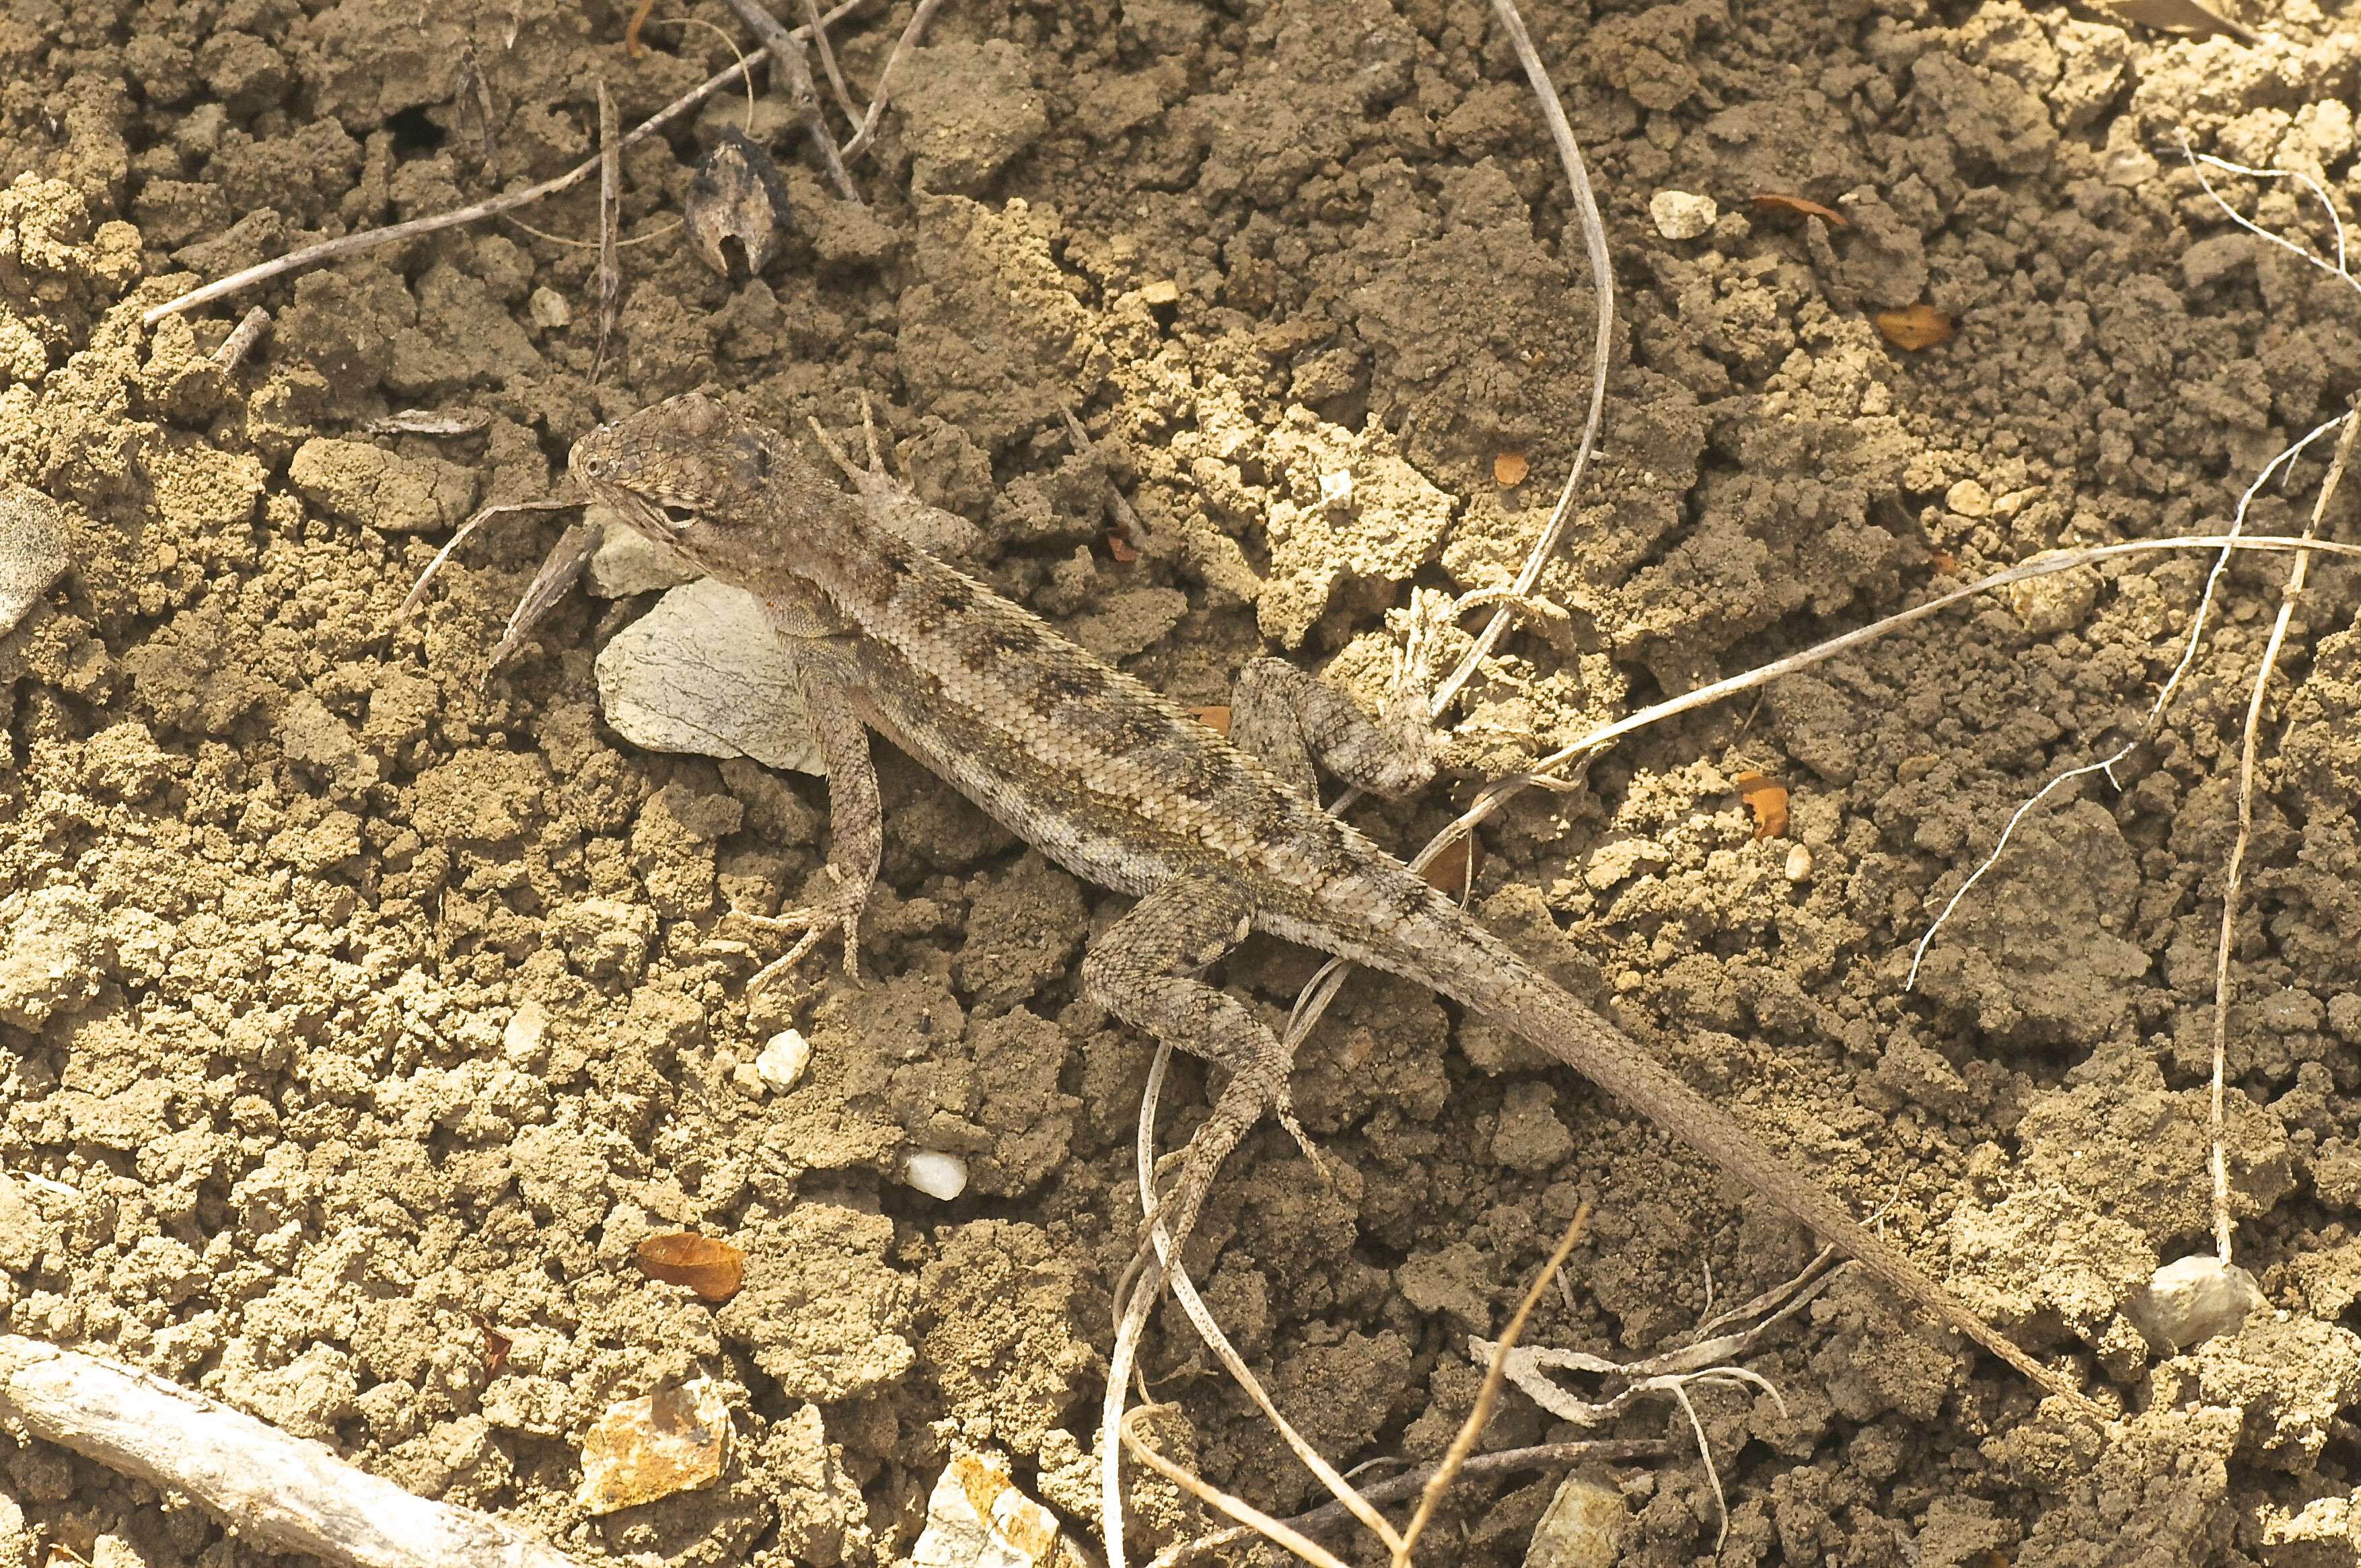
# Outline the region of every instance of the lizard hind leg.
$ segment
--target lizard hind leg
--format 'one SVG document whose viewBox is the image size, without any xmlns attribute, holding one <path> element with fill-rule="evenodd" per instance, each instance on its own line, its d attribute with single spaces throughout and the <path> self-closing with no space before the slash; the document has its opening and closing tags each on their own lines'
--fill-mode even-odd
<svg viewBox="0 0 2361 1568">
<path fill-rule="evenodd" d="M 1188 1234 L 1223 1159 L 1266 1113 L 1273 1113 L 1308 1152 L 1312 1146 L 1292 1113 L 1289 1091 L 1290 1053 L 1279 1036 L 1237 1000 L 1200 979 L 1200 972 L 1233 949 L 1249 930 L 1252 907 L 1242 886 L 1215 872 L 1179 876 L 1147 895 L 1093 942 L 1082 963 L 1084 992 L 1117 1018 L 1203 1059 L 1224 1066 L 1231 1073 L 1209 1115 L 1178 1156 L 1179 1170 L 1148 1218 L 1167 1224 L 1176 1245 Z"/>
<path fill-rule="evenodd" d="M 1440 743 L 1426 705 L 1433 662 L 1433 635 L 1422 618 L 1414 616 L 1408 646 L 1396 651 L 1389 686 L 1374 716 L 1333 685 L 1279 659 L 1261 657 L 1247 662 L 1234 684 L 1230 736 L 1233 744 L 1261 761 L 1289 786 L 1306 798 L 1316 800 L 1315 764 L 1348 784 L 1389 798 L 1408 795 L 1425 786 L 1436 771 Z"/>
</svg>

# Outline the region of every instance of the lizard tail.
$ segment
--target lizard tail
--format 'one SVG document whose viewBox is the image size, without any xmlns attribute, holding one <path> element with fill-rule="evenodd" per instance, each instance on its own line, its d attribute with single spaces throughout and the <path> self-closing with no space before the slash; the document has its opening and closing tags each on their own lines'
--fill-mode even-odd
<svg viewBox="0 0 2361 1568">
<path fill-rule="evenodd" d="M 1477 949 L 1465 961 L 1435 963 L 1436 955 L 1425 955 L 1434 988 L 1513 1032 L 1653 1122 L 1861 1265 L 1888 1287 L 1990 1351 L 2079 1412 L 2103 1420 L 2103 1409 L 2059 1374 L 2033 1358 L 1893 1245 L 1860 1223 L 1826 1189 L 1804 1175 L 1725 1111 L 1657 1061 L 1647 1050 L 1515 955 L 1506 945 L 1470 923 L 1463 927 Z"/>
</svg>

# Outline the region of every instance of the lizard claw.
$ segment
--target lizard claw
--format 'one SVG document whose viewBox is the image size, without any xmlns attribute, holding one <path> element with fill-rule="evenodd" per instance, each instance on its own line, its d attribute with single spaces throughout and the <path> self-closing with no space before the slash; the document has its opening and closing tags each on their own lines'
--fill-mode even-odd
<svg viewBox="0 0 2361 1568">
<path fill-rule="evenodd" d="M 797 966 L 827 936 L 840 930 L 843 940 L 843 967 L 847 979 L 856 987 L 863 985 L 858 968 L 857 911 L 849 912 L 831 905 L 816 905 L 782 912 L 774 917 L 743 911 L 732 911 L 741 918 L 758 928 L 796 937 L 787 952 L 762 967 L 748 981 L 748 993 L 763 990 Z"/>
</svg>

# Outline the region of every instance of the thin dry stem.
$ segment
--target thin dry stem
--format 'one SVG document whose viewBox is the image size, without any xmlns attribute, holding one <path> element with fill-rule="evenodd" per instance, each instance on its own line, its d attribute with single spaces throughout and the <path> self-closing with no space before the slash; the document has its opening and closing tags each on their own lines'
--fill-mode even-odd
<svg viewBox="0 0 2361 1568">
<path fill-rule="evenodd" d="M 911 17 L 888 57 L 881 73 L 870 104 L 857 130 L 841 150 L 843 158 L 850 160 L 867 149 L 873 142 L 890 100 L 890 84 L 895 68 L 915 45 L 941 0 L 919 0 Z"/>
<path fill-rule="evenodd" d="M 423 217 L 315 244 L 241 270 L 148 309 L 141 316 L 143 325 L 150 326 L 166 316 L 190 310 L 291 272 L 360 252 L 509 212 L 579 184 L 599 170 L 600 156 L 595 155 L 562 175 L 488 200 Z M 656 133 L 719 91 L 741 78 L 756 63 L 769 57 L 766 49 L 758 49 L 709 78 L 622 136 L 618 150 L 622 150 Z M 822 17 L 831 23 L 866 4 L 869 0 L 843 0 Z"/>
<path fill-rule="evenodd" d="M 791 32 L 770 14 L 761 0 L 726 0 L 726 4 L 757 34 L 771 60 L 773 85 L 784 88 L 820 159 L 825 172 L 841 197 L 859 205 L 860 201 L 833 136 L 826 125 L 805 53 L 806 34 L 818 29 L 807 27 Z"/>
<path fill-rule="evenodd" d="M 853 104 L 818 12 L 817 0 L 802 0 L 805 17 L 805 31 L 813 42 L 832 91 L 848 123 L 857 123 L 860 115 Z"/>
<path fill-rule="evenodd" d="M 1668 1457 L 1670 1447 L 1659 1439 L 1589 1440 L 1536 1445 L 1470 1457 L 1461 1467 L 1458 1479 L 1462 1482 L 1589 1462 L 1619 1463 Z M 1152 1568 L 1170 1568 L 1207 1552 L 1217 1551 L 1255 1536 L 1257 1532 L 1248 1527 L 1236 1527 L 1168 1548 L 1155 1559 Z M 1360 1495 L 1373 1503 L 1389 1503 L 1417 1495 L 1439 1467 L 1433 1464 L 1416 1467 L 1381 1481 L 1358 1486 Z M 1352 1517 L 1341 1504 L 1331 1502 L 1280 1521 L 1305 1534 L 1344 1523 Z"/>
<path fill-rule="evenodd" d="M 216 350 L 213 357 L 214 363 L 225 375 L 236 368 L 250 352 L 271 324 L 270 313 L 261 306 L 255 306 L 248 311 Z"/>
<path fill-rule="evenodd" d="M 620 225 L 620 140 L 611 96 L 602 79 L 597 87 L 600 156 L 600 184 L 598 206 L 598 256 L 594 276 L 598 306 L 598 331 L 589 381 L 598 383 L 620 308 L 620 272 L 615 242 Z"/>
<path fill-rule="evenodd" d="M 2251 839 L 2256 759 L 2267 688 L 2296 604 L 2302 592 L 2312 554 L 2308 548 L 2295 552 L 2276 618 L 2257 669 L 2245 720 L 2240 760 L 2238 830 L 2227 865 L 2216 961 L 2210 1111 L 2213 1223 L 2218 1258 L 2225 1266 L 2232 1262 L 2233 1235 L 2224 1136 L 2227 1027 L 2231 999 L 2231 959 L 2242 894 L 2245 860 Z M 2339 485 L 2361 423 L 2361 414 L 2349 411 L 2307 525 L 2305 539 L 2313 537 Z"/>
<path fill-rule="evenodd" d="M 1219 1489 L 1156 1452 L 1135 1431 L 1137 1423 L 1165 1407 L 1142 1405 L 1126 1415 L 1120 1428 L 1122 1444 L 1140 1462 L 1212 1508 L 1319 1568 L 1351 1568 L 1343 1560 L 1282 1521 Z"/>
<path fill-rule="evenodd" d="M 2144 720 L 2134 736 L 2103 759 L 2061 772 L 2049 780 L 2014 812 L 1992 850 L 1953 893 L 1917 942 L 1904 989 L 1914 990 L 1925 958 L 1935 938 L 1968 894 L 1992 871 L 2008 847 L 2018 827 L 2043 800 L 2076 778 L 2098 772 L 2113 776 L 2113 768 L 2156 732 L 2197 656 L 2207 621 L 2235 543 L 2224 543 L 2208 576 L 2178 663 L 2154 698 Z M 2328 420 L 2274 456 L 2240 496 L 2226 539 L 2235 543 L 2243 533 L 2251 502 L 2271 477 L 2339 422 Z"/>
<path fill-rule="evenodd" d="M 1530 596 L 1546 564 L 1559 547 L 1601 427 L 1614 312 L 1611 266 L 1603 223 L 1583 161 L 1554 85 L 1532 42 L 1513 0 L 1493 0 L 1494 14 L 1517 54 L 1552 135 L 1579 217 L 1597 306 L 1590 404 L 1577 452 L 1544 529 L 1509 590 L 1520 598 Z M 1497 643 L 1517 611 L 1504 604 L 1483 627 L 1467 653 L 1436 687 L 1430 699 L 1430 715 L 1439 718 Z"/>
<path fill-rule="evenodd" d="M 1488 1361 L 1486 1375 L 1474 1405 L 1422 1494 L 1420 1503 L 1392 1555 L 1392 1568 L 1409 1568 L 1412 1551 L 1488 1421 L 1504 1378 L 1506 1360 L 1543 1292 L 1556 1277 L 1586 1230 L 1591 1211 L 1588 1202 L 1580 1204 L 1550 1257 L 1531 1282 Z"/>
</svg>

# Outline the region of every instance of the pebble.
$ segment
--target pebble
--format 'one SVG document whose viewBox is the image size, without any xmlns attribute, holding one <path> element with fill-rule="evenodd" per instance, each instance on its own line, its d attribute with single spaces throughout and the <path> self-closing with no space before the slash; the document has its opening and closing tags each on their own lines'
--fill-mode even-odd
<svg viewBox="0 0 2361 1568">
<path fill-rule="evenodd" d="M 1650 198 L 1650 214 L 1660 235 L 1666 239 L 1687 240 L 1697 238 L 1710 231 L 1719 215 L 1718 204 L 1712 197 L 1675 190 L 1661 190 Z"/>
<path fill-rule="evenodd" d="M 2248 1271 L 2210 1255 L 2196 1255 L 2159 1266 L 2147 1284 L 2134 1290 L 2123 1305 L 2124 1315 L 2158 1349 L 2185 1350 L 2221 1334 L 2235 1332 L 2265 1299 L 2256 1279 Z"/>
<path fill-rule="evenodd" d="M 1786 878 L 1792 883 L 1799 883 L 1809 880 L 1813 872 L 1813 859 L 1810 848 L 1799 842 L 1791 845 L 1786 854 L 1784 868 Z"/>
<path fill-rule="evenodd" d="M 11 630 L 41 598 L 68 565 L 66 531 L 60 509 L 47 495 L 21 483 L 0 484 L 0 636 Z"/>
<path fill-rule="evenodd" d="M 906 1157 L 901 1177 L 905 1184 L 940 1201 L 950 1201 L 962 1194 L 969 1179 L 967 1161 L 958 1155 L 938 1151 L 916 1151 Z"/>
<path fill-rule="evenodd" d="M 609 1406 L 586 1433 L 581 1453 L 582 1480 L 576 1502 L 593 1515 L 602 1515 L 684 1491 L 708 1486 L 718 1480 L 727 1461 L 732 1426 L 721 1385 L 710 1378 L 699 1378 L 686 1384 Z"/>
<path fill-rule="evenodd" d="M 1944 506 L 1947 510 L 1962 517 L 1979 519 L 1989 516 L 1993 509 L 1993 499 L 1986 487 L 1972 478 L 1960 480 L 1951 485 L 1946 492 Z"/>
<path fill-rule="evenodd" d="M 957 1448 L 929 1497 L 926 1526 L 909 1552 L 910 1568 L 1043 1568 L 1060 1558 L 1058 1519 L 1050 1510 L 1016 1487 L 1007 1459 L 992 1451 Z"/>
<path fill-rule="evenodd" d="M 762 1081 L 776 1091 L 785 1092 L 800 1081 L 811 1060 L 812 1047 L 797 1030 L 787 1029 L 772 1036 L 755 1059 L 754 1068 Z"/>
<path fill-rule="evenodd" d="M 1630 1524 L 1631 1509 L 1622 1493 L 1602 1472 L 1578 1469 L 1565 1478 L 1531 1538 L 1522 1568 L 1610 1568 L 1619 1558 Z"/>
</svg>

